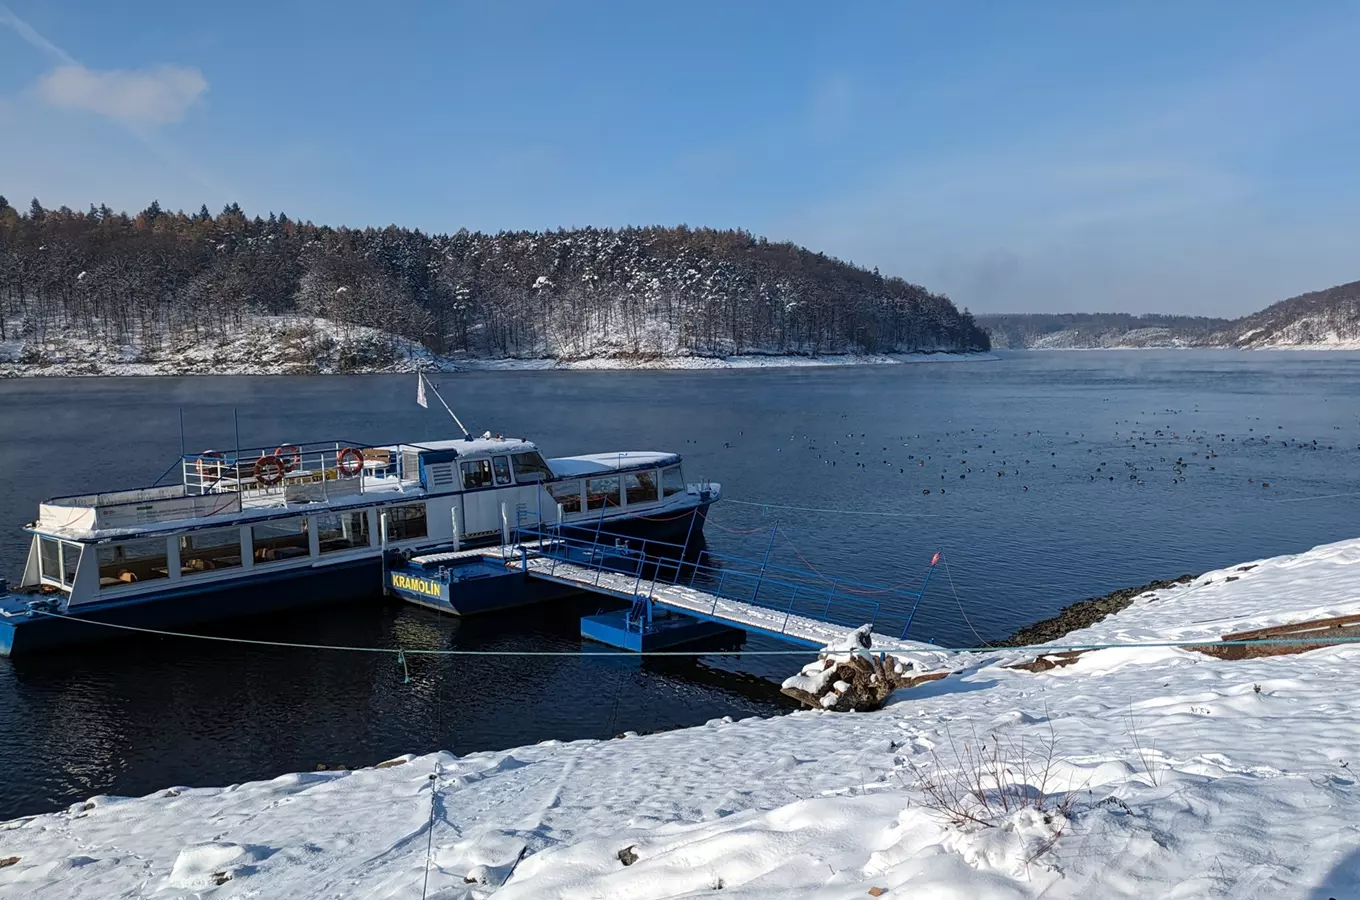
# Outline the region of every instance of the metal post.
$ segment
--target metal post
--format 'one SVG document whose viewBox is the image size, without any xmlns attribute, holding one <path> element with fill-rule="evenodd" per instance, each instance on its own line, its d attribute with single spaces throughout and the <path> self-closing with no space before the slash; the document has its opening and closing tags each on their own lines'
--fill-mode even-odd
<svg viewBox="0 0 1360 900">
<path fill-rule="evenodd" d="M 180 435 L 181 459 L 186 455 L 185 437 L 184 428 L 183 409 L 181 406 L 178 411 L 179 417 L 179 431 Z"/>
<path fill-rule="evenodd" d="M 759 591 L 766 569 L 777 531 L 777 521 L 772 528 L 771 536 L 763 559 L 756 584 L 753 592 L 752 603 L 754 605 L 758 596 Z"/>
<path fill-rule="evenodd" d="M 633 592 L 636 597 L 640 584 L 640 580 L 643 569 L 645 565 L 646 558 L 645 548 L 638 561 L 637 570 L 635 574 L 635 584 Z M 645 540 L 644 542 L 644 549 L 645 547 Z"/>
<path fill-rule="evenodd" d="M 239 423 L 237 409 L 233 407 L 233 419 L 235 439 L 235 452 L 233 462 L 238 488 L 240 487 L 240 480 L 239 457 L 240 452 Z"/>
<path fill-rule="evenodd" d="M 688 549 L 698 514 L 697 511 L 691 514 L 691 519 L 680 558 L 676 564 L 674 581 L 671 583 L 678 583 L 680 579 L 682 570 L 682 566 L 688 555 Z"/>
<path fill-rule="evenodd" d="M 831 588 L 828 595 L 826 606 L 824 612 L 823 619 L 829 618 L 829 612 L 831 604 L 834 598 L 836 589 L 838 582 L 833 580 Z"/>
<path fill-rule="evenodd" d="M 937 552 L 933 557 L 926 571 L 921 588 L 917 595 L 916 599 L 910 612 L 906 620 L 900 639 L 905 640 L 917 609 L 920 603 L 935 567 L 941 555 Z"/>
<path fill-rule="evenodd" d="M 382 569 L 382 589 L 384 595 L 389 595 L 389 580 L 387 572 L 388 523 L 388 511 L 382 509 L 379 513 L 380 525 L 380 538 Z"/>
<path fill-rule="evenodd" d="M 504 556 L 504 548 L 509 542 L 509 529 L 506 503 L 504 501 L 501 503 L 502 537 L 502 556 Z"/>
<path fill-rule="evenodd" d="M 792 609 L 796 600 L 798 592 L 798 587 L 795 586 L 789 605 L 784 623 L 780 633 L 786 632 L 788 623 L 791 616 Z"/>
</svg>

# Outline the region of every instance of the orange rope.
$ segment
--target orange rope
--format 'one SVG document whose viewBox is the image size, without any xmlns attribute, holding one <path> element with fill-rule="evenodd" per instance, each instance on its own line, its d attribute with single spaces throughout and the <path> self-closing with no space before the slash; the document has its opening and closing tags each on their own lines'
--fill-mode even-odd
<svg viewBox="0 0 1360 900">
<path fill-rule="evenodd" d="M 668 517 L 661 517 L 641 515 L 635 516 L 637 518 L 649 521 L 662 522 L 673 521 L 694 513 L 694 510 L 687 510 L 676 515 Z"/>
</svg>

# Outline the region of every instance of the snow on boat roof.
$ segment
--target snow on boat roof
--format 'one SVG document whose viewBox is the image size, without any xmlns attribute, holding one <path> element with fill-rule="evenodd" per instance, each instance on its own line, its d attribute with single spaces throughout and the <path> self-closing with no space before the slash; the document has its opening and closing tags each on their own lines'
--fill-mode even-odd
<svg viewBox="0 0 1360 900">
<path fill-rule="evenodd" d="M 675 464 L 681 461 L 678 454 L 661 451 L 623 451 L 611 453 L 590 454 L 550 459 L 546 461 L 556 475 L 563 477 L 593 474 L 632 468 L 652 467 Z"/>
<path fill-rule="evenodd" d="M 425 441 L 393 446 L 385 449 L 396 449 L 407 447 L 417 450 L 456 450 L 460 456 L 478 453 L 500 453 L 537 451 L 537 447 L 534 443 L 523 438 L 497 437 L 484 437 L 475 438 Z"/>
</svg>

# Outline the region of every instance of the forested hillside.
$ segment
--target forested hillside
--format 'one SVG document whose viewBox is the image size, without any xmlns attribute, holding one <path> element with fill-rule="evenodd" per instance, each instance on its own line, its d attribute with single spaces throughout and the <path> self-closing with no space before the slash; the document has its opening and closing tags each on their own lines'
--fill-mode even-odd
<svg viewBox="0 0 1360 900">
<path fill-rule="evenodd" d="M 1223 335 L 1224 343 L 1245 348 L 1281 346 L 1360 347 L 1360 280 L 1323 290 L 1307 293 L 1279 302 L 1259 312 L 1235 321 L 1230 331 Z"/>
<path fill-rule="evenodd" d="M 121 349 L 125 356 L 153 355 L 172 345 L 201 346 L 229 338 L 260 318 L 287 316 L 326 323 L 343 341 L 346 331 L 389 334 L 393 348 L 423 347 L 440 356 L 498 358 L 866 353 L 987 350 L 988 336 L 946 298 L 897 278 L 889 278 L 787 243 L 773 243 L 741 231 L 659 227 L 433 235 L 397 227 L 359 230 L 312 225 L 281 214 L 250 218 L 234 203 L 213 216 L 205 207 L 192 215 L 164 210 L 156 202 L 134 216 L 97 206 L 83 212 L 44 209 L 36 199 L 23 213 L 0 198 L 0 346 L 41 354 L 45 342 L 58 334 Z"/>
</svg>

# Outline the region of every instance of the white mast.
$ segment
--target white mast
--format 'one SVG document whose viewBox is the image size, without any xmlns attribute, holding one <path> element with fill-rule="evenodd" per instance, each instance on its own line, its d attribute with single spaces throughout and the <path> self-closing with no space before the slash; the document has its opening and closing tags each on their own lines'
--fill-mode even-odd
<svg viewBox="0 0 1360 900">
<path fill-rule="evenodd" d="M 424 395 L 424 388 L 428 386 L 445 409 L 453 419 L 463 433 L 465 437 L 470 436 L 468 431 L 440 394 L 433 384 L 423 377 L 423 373 L 418 373 L 418 393 L 417 402 L 422 406 L 427 406 Z"/>
</svg>

